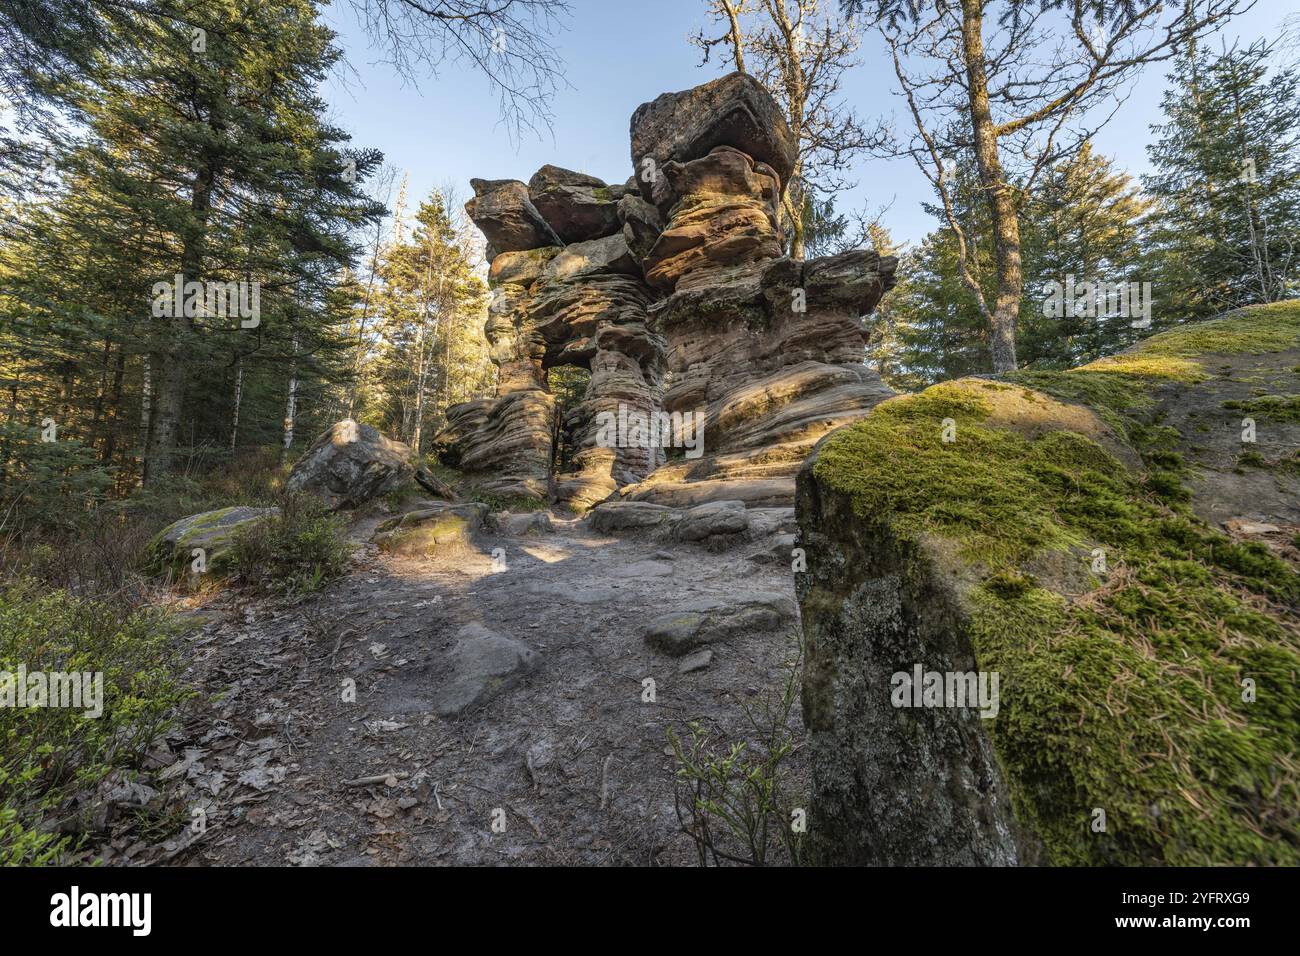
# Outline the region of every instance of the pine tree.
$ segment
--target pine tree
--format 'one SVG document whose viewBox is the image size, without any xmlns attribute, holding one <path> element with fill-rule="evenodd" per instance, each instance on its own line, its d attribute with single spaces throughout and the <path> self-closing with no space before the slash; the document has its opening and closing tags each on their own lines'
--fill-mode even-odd
<svg viewBox="0 0 1300 956">
<path fill-rule="evenodd" d="M 1107 317 L 1106 313 L 1050 315 L 1044 308 L 1044 295 L 1051 282 L 1125 283 L 1146 280 L 1141 224 L 1149 206 L 1134 182 L 1086 144 L 1077 155 L 1055 166 L 1034 193 L 1023 197 L 1022 257 L 1027 291 L 1017 319 L 1017 351 L 1023 364 L 1039 367 L 1070 367 L 1125 348 L 1139 335 L 1130 316 Z M 873 344 L 873 359 L 894 386 L 911 390 L 937 381 L 984 372 L 990 363 L 988 324 L 960 278 L 958 236 L 944 223 L 900 264 L 898 286 L 885 298 L 877 312 L 878 337 Z M 989 221 L 970 162 L 956 162 L 949 171 L 949 189 L 972 263 L 989 262 L 993 254 Z M 928 209 L 943 223 L 947 214 L 935 206 Z"/>
<path fill-rule="evenodd" d="M 76 362 L 65 372 L 75 390 L 99 382 L 93 408 L 92 423 L 106 462 L 123 447 L 122 432 L 141 419 L 148 476 L 162 477 L 182 440 L 190 450 L 229 445 L 236 420 L 249 440 L 281 437 L 290 369 L 299 409 L 310 406 L 321 419 L 328 413 L 319 379 L 344 345 L 324 314 L 324 300 L 353 252 L 352 231 L 378 218 L 383 208 L 361 195 L 360 184 L 381 159 L 374 151 L 346 151 L 344 134 L 326 124 L 316 88 L 338 55 L 330 32 L 318 23 L 313 2 L 274 5 L 224 2 L 198 4 L 184 21 L 146 20 L 148 56 L 126 56 L 83 78 L 79 99 L 89 135 L 59 160 L 66 188 L 44 205 L 29 209 L 17 242 L 28 254 L 9 310 L 16 332 L 53 329 L 66 338 L 74 328 L 86 343 L 70 352 L 100 359 Z M 258 315 L 246 315 L 217 298 L 222 308 L 175 309 L 166 288 L 176 282 L 240 286 L 240 305 L 256 305 Z M 127 395 L 138 400 L 140 415 L 125 414 Z"/>
<path fill-rule="evenodd" d="M 468 246 L 468 229 L 451 214 L 452 205 L 444 192 L 436 190 L 417 208 L 409 236 L 402 225 L 381 260 L 378 308 L 382 325 L 382 342 L 367 371 L 376 388 L 363 414 L 419 451 L 428 437 L 444 423 L 447 406 L 480 394 L 492 379 L 481 327 L 486 317 L 486 288 Z"/>
<path fill-rule="evenodd" d="M 1122 304 L 1147 303 L 1141 283 L 1149 280 L 1143 256 L 1142 222 L 1151 206 L 1131 177 L 1115 170 L 1112 161 L 1095 154 L 1087 142 L 1077 155 L 1053 168 L 1026 206 L 1025 250 L 1027 303 L 1021 313 L 1018 349 L 1027 365 L 1068 369 L 1129 346 L 1138 338 L 1144 319 L 1107 301 L 1099 290 L 1089 308 L 1076 306 L 1072 314 L 1061 308 L 1058 315 L 1043 306 L 1050 287 L 1086 283 L 1095 288 L 1136 285 L 1137 299 Z"/>
<path fill-rule="evenodd" d="M 1205 315 L 1246 304 L 1273 301 L 1300 293 L 1300 77 L 1293 69 L 1270 69 L 1270 46 L 1260 42 L 1245 49 L 1232 49 L 1216 58 L 1194 48 L 1179 59 L 1163 104 L 1167 122 L 1153 127 L 1159 138 L 1147 149 L 1156 172 L 1145 178 L 1145 186 L 1159 204 L 1152 222 L 1152 264 L 1158 296 L 1183 316 Z"/>
</svg>

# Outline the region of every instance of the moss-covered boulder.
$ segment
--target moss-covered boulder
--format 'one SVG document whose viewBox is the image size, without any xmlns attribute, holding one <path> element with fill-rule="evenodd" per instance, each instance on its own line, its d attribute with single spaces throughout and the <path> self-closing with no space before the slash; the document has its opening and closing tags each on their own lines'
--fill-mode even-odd
<svg viewBox="0 0 1300 956">
<path fill-rule="evenodd" d="M 280 513 L 278 508 L 259 508 L 239 506 L 215 510 L 185 517 L 164 528 L 150 543 L 149 549 L 158 568 L 183 573 L 190 569 L 195 559 L 194 551 L 201 548 L 207 572 L 219 572 L 225 571 L 238 529 L 254 526 Z"/>
<path fill-rule="evenodd" d="M 1152 336 L 1133 351 L 1070 372 L 1019 374 L 1013 380 L 965 379 L 883 402 L 866 418 L 824 438 L 799 475 L 796 507 L 809 570 L 797 580 L 807 644 L 803 705 L 813 753 L 813 855 L 830 863 L 1291 864 L 1300 860 L 1300 576 L 1291 544 L 1233 538 L 1217 526 L 1226 514 L 1256 516 L 1276 529 L 1295 529 L 1296 481 L 1285 456 L 1298 445 L 1283 416 L 1255 420 L 1255 443 L 1275 465 L 1263 481 L 1242 479 L 1239 392 L 1260 399 L 1299 392 L 1300 305 L 1285 302 Z M 993 701 L 966 696 L 978 689 L 993 688 Z"/>
<path fill-rule="evenodd" d="M 472 546 L 474 534 L 483 526 L 489 510 L 487 505 L 478 501 L 460 504 L 447 504 L 411 512 L 389 519 L 378 526 L 372 541 L 384 552 L 406 556 L 425 556 L 463 550 Z"/>
</svg>

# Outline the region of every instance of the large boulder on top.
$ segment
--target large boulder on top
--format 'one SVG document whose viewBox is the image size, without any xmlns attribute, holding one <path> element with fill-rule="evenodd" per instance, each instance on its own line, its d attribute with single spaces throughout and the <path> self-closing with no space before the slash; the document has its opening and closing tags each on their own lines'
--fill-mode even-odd
<svg viewBox="0 0 1300 956">
<path fill-rule="evenodd" d="M 595 177 L 548 164 L 544 166 L 528 181 L 528 193 L 533 205 L 566 244 L 602 238 L 620 230 L 621 226 L 617 213 L 617 205 L 625 190 L 622 186 L 612 187 Z"/>
<path fill-rule="evenodd" d="M 549 281 L 562 280 L 578 280 L 586 277 L 607 274 L 622 274 L 639 278 L 641 274 L 640 265 L 629 249 L 621 232 L 603 238 L 571 244 L 551 260 L 543 271 L 543 278 Z"/>
<path fill-rule="evenodd" d="M 514 252 L 546 246 L 556 246 L 564 244 L 530 200 L 528 188 L 524 183 L 516 180 L 486 180 L 474 178 L 470 180 L 476 196 L 465 204 L 466 213 L 485 236 L 494 253 Z"/>
<path fill-rule="evenodd" d="M 414 475 L 410 447 L 386 437 L 373 427 L 347 419 L 337 423 L 320 436 L 294 466 L 285 487 L 287 491 L 311 493 L 319 497 L 331 509 L 356 507 L 409 481 Z"/>
<path fill-rule="evenodd" d="M 777 103 L 755 78 L 737 72 L 682 92 L 664 94 L 636 109 L 631 120 L 631 154 L 643 197 L 649 191 L 657 204 L 664 181 L 662 174 L 647 181 L 646 159 L 652 159 L 658 171 L 668 162 L 685 162 L 705 156 L 717 146 L 728 145 L 771 167 L 783 184 L 789 179 L 797 157 L 797 143 Z"/>
</svg>

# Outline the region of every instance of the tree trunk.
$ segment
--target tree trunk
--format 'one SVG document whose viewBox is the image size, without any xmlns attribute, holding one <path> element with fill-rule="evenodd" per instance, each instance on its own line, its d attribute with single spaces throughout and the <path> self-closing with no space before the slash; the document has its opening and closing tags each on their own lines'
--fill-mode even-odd
<svg viewBox="0 0 1300 956">
<path fill-rule="evenodd" d="M 148 444 L 144 472 L 145 483 L 149 484 L 165 476 L 174 458 L 179 421 L 182 414 L 189 374 L 187 355 L 192 345 L 188 340 L 192 331 L 192 323 L 181 308 L 169 321 L 171 336 L 167 347 L 161 355 L 160 383 L 155 398 L 155 411 Z M 210 163 L 197 173 L 191 201 L 191 211 L 194 221 L 184 235 L 180 265 L 182 281 L 202 281 L 203 261 L 207 222 L 215 179 L 215 170 Z"/>
<path fill-rule="evenodd" d="M 283 427 L 283 434 L 281 456 L 282 462 L 287 460 L 293 439 L 296 413 L 297 370 L 296 365 L 296 357 L 298 350 L 298 336 L 296 332 L 292 339 L 292 346 L 293 358 L 291 362 L 285 417 Z"/>
<path fill-rule="evenodd" d="M 236 375 L 234 391 L 230 444 L 231 451 L 235 451 L 236 445 L 242 399 L 243 376 L 242 355 L 237 359 L 236 368 Z"/>
<path fill-rule="evenodd" d="M 1023 276 L 1018 213 L 1012 191 L 1000 162 L 997 133 L 990 109 L 982 31 L 983 0 L 962 0 L 962 25 L 963 47 L 974 139 L 974 151 L 981 184 L 990 211 L 994 241 L 997 282 L 997 297 L 991 316 L 991 347 L 993 371 L 1000 374 L 1017 369 L 1016 351 L 1016 324 L 1023 292 Z"/>
<path fill-rule="evenodd" d="M 149 449 L 152 418 L 152 363 L 151 358 L 147 353 L 143 358 L 141 404 L 140 438 L 141 484 L 145 483 L 148 464 L 148 453 Z"/>
<path fill-rule="evenodd" d="M 106 465 L 112 465 L 115 452 L 120 419 L 121 404 L 125 374 L 126 352 L 125 347 L 120 347 L 117 352 L 108 404 L 105 441 L 101 455 L 101 462 Z"/>
</svg>

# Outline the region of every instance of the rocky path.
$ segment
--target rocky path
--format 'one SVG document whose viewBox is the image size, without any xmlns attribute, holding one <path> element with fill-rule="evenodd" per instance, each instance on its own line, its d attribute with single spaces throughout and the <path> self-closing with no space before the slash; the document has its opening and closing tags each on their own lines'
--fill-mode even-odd
<svg viewBox="0 0 1300 956">
<path fill-rule="evenodd" d="M 206 622 L 191 637 L 189 679 L 201 690 L 171 746 L 169 775 L 202 825 L 164 844 L 155 861 L 195 864 L 404 865 L 527 863 L 552 864 L 666 864 L 695 862 L 693 843 L 680 832 L 674 805 L 674 762 L 665 732 L 699 719 L 727 740 L 747 739 L 745 707 L 779 694 L 797 654 L 797 626 L 789 616 L 794 584 L 787 560 L 774 560 L 772 535 L 746 540 L 720 554 L 707 544 L 598 534 L 576 520 L 554 520 L 551 531 L 518 536 L 480 533 L 472 549 L 434 559 L 391 557 L 364 543 L 375 522 L 358 524 L 355 566 L 348 576 L 301 603 L 255 601 L 227 592 L 196 612 Z M 654 621 L 672 637 L 678 622 L 663 615 L 679 610 L 690 628 L 712 628 L 711 655 L 668 656 L 648 646 L 644 635 Z M 730 619 L 716 611 L 725 604 L 748 612 Z M 791 766 L 798 781 L 802 764 L 797 751 Z"/>
</svg>

